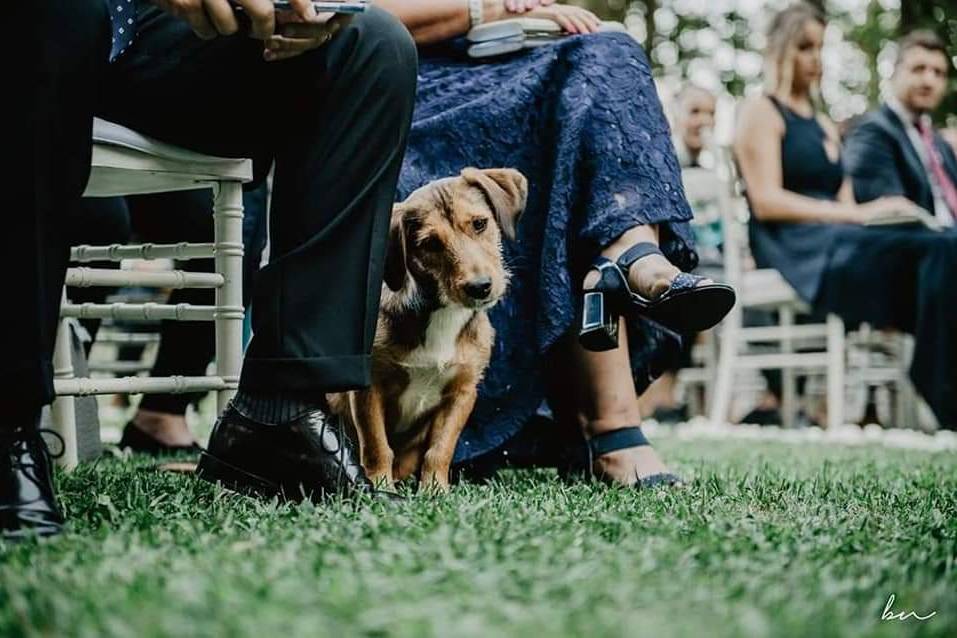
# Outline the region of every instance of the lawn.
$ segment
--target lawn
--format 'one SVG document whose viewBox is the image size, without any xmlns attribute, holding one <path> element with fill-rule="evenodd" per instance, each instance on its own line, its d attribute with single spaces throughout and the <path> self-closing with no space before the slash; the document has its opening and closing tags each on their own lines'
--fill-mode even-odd
<svg viewBox="0 0 957 638">
<path fill-rule="evenodd" d="M 879 448 L 675 440 L 663 435 L 658 446 L 692 483 L 682 491 L 635 492 L 594 485 L 565 486 L 549 472 L 510 472 L 489 486 L 459 486 L 446 496 L 417 495 L 400 504 L 277 505 L 236 497 L 186 476 L 157 473 L 141 462 L 106 460 L 58 479 L 71 524 L 70 532 L 55 540 L 0 548 L 0 636 L 417 636 L 957 636 L 957 454 Z M 894 594 L 893 612 L 937 613 L 928 620 L 880 620 L 889 595 Z"/>
</svg>

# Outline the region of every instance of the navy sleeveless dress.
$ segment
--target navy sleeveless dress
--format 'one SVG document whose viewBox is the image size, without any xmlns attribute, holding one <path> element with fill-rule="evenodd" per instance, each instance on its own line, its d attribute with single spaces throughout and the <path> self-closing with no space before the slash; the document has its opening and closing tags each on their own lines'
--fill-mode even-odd
<svg viewBox="0 0 957 638">
<path fill-rule="evenodd" d="M 866 321 L 879 328 L 895 328 L 915 335 L 915 349 L 910 374 L 917 390 L 930 406 L 943 428 L 957 428 L 957 228 L 936 232 L 920 227 L 871 227 L 849 224 L 793 223 L 762 222 L 752 216 L 750 226 L 751 249 L 758 267 L 777 269 L 816 313 L 835 313 L 851 325 Z M 788 190 L 813 198 L 835 200 L 845 177 L 842 161 L 832 161 L 825 151 L 825 132 L 815 117 L 805 118 L 771 98 L 786 123 L 781 149 L 783 186 Z"/>
<path fill-rule="evenodd" d="M 603 247 L 635 225 L 658 224 L 663 252 L 681 269 L 692 269 L 697 261 L 688 221 L 693 217 L 681 184 L 681 174 L 668 127 L 644 51 L 629 35 L 604 33 L 569 37 L 559 42 L 488 61 L 472 61 L 453 46 L 421 52 L 417 102 L 406 157 L 398 185 L 399 199 L 431 180 L 457 174 L 465 167 L 515 167 L 530 180 L 528 204 L 519 224 L 517 242 L 505 242 L 506 260 L 513 275 L 507 296 L 490 312 L 496 338 L 491 364 L 479 389 L 478 403 L 457 447 L 455 462 L 467 461 L 499 447 L 516 435 L 536 412 L 546 395 L 545 354 L 574 326 L 584 268 Z M 681 347 L 676 337 L 646 323 L 631 330 L 632 362 L 639 390 L 644 388 Z"/>
</svg>

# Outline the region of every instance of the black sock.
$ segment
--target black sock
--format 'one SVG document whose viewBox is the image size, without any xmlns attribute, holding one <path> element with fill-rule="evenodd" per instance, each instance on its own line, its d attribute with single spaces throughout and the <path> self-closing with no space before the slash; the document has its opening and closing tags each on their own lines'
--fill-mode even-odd
<svg viewBox="0 0 957 638">
<path fill-rule="evenodd" d="M 233 407 L 245 417 L 262 424 L 275 425 L 288 423 L 309 412 L 327 407 L 324 396 L 321 392 L 312 393 L 296 392 L 252 391 L 240 389 L 232 400 Z"/>
</svg>

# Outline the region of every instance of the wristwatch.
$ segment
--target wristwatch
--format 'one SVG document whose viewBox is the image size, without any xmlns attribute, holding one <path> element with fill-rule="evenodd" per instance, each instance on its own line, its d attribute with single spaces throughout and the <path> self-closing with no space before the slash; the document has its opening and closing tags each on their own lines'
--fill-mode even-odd
<svg viewBox="0 0 957 638">
<path fill-rule="evenodd" d="M 470 27 L 471 29 L 483 23 L 483 0 L 468 0 L 468 7 Z"/>
</svg>

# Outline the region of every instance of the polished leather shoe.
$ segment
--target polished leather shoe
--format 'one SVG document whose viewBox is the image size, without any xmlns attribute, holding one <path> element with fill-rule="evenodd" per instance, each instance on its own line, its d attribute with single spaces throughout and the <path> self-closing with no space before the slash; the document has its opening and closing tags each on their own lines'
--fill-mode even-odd
<svg viewBox="0 0 957 638">
<path fill-rule="evenodd" d="M 0 430 L 0 536 L 7 541 L 18 541 L 32 535 L 47 536 L 58 534 L 62 529 L 64 518 L 57 503 L 53 487 L 51 455 L 41 433 L 48 430 L 40 430 L 36 424 L 6 431 Z"/>
<path fill-rule="evenodd" d="M 245 417 L 230 404 L 215 425 L 207 449 L 201 454 L 196 473 L 201 479 L 220 484 L 233 491 L 270 498 L 275 497 L 296 501 L 306 499 L 318 500 L 327 496 L 382 495 L 374 487 L 357 461 L 352 443 L 344 430 L 340 419 L 319 409 L 311 411 L 288 423 L 280 425 L 265 425 Z"/>
</svg>

